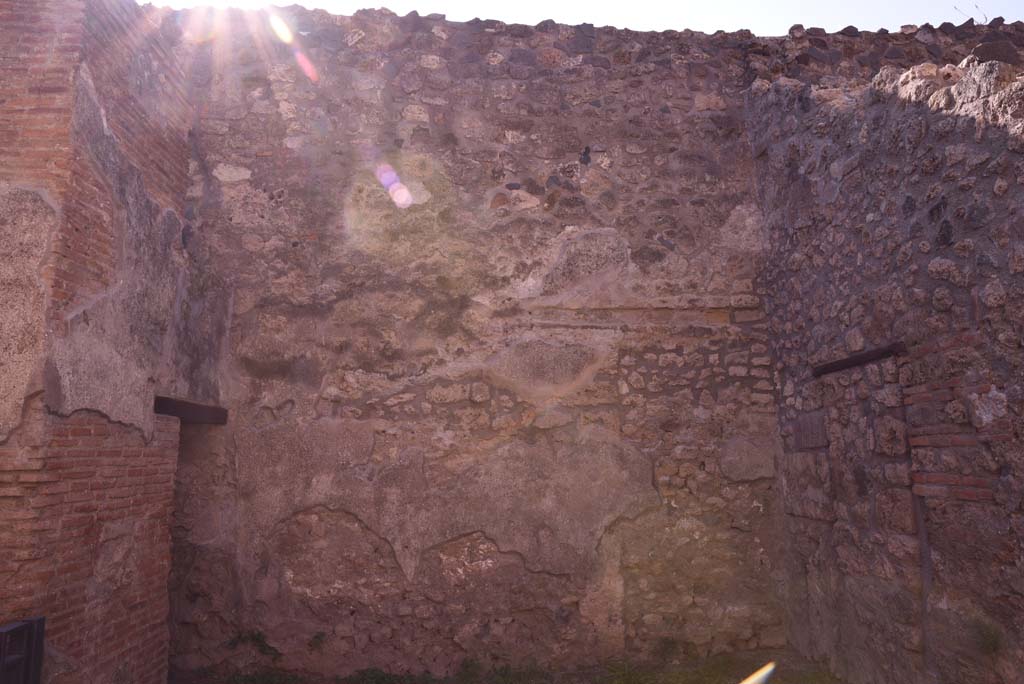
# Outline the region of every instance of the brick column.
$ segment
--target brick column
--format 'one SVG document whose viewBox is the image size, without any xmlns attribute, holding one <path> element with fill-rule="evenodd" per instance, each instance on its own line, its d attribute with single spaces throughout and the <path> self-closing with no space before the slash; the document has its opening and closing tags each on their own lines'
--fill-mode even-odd
<svg viewBox="0 0 1024 684">
<path fill-rule="evenodd" d="M 187 115 L 180 75 L 156 15 L 129 0 L 8 0 L 0 3 L 0 207 L 9 230 L 0 229 L 0 248 L 18 247 L 20 290 L 3 289 L 4 296 L 29 301 L 19 293 L 42 293 L 12 313 L 18 348 L 27 347 L 9 367 L 5 358 L 0 389 L 11 398 L 0 417 L 0 623 L 36 615 L 47 617 L 47 648 L 43 675 L 50 684 L 130 683 L 164 684 L 168 661 L 167 583 L 170 566 L 170 525 L 179 431 L 178 419 L 157 415 L 150 435 L 140 427 L 112 421 L 92 404 L 61 416 L 47 376 L 53 351 L 74 312 L 118 283 L 123 226 L 125 177 L 140 178 L 155 212 L 181 210 L 188 159 Z M 80 123 L 99 111 L 106 134 L 102 141 L 84 140 Z M 65 373 L 79 384 L 91 375 L 73 369 Z M 84 103 L 80 93 L 87 86 L 94 102 Z M 110 389 L 102 385 L 93 392 L 101 396 Z M 40 323 L 18 323 L 35 315 Z M 11 348 L 10 334 L 0 344 Z"/>
</svg>

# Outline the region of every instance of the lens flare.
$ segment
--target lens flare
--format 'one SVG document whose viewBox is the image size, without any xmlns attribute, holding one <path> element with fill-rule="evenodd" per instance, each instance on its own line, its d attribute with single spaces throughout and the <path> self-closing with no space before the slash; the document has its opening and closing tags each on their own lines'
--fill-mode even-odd
<svg viewBox="0 0 1024 684">
<path fill-rule="evenodd" d="M 774 671 L 776 666 L 774 662 L 770 662 L 745 679 L 739 684 L 765 684 Z"/>
<path fill-rule="evenodd" d="M 319 78 L 318 72 L 309 57 L 305 55 L 296 43 L 295 35 L 291 28 L 286 21 L 276 14 L 268 13 L 268 19 L 270 26 L 274 33 L 280 41 L 293 47 L 293 55 L 300 69 L 312 83 L 318 82 Z"/>
<path fill-rule="evenodd" d="M 217 17 L 211 7 L 198 7 L 187 13 L 175 13 L 175 19 L 181 28 L 187 40 L 200 44 L 212 42 L 216 37 L 216 24 L 221 17 Z"/>
<path fill-rule="evenodd" d="M 376 146 L 369 143 L 363 143 L 358 146 L 359 155 L 363 163 L 372 170 L 375 177 L 380 184 L 387 192 L 394 205 L 401 209 L 405 209 L 415 204 L 415 199 L 407 186 L 401 182 L 400 176 L 393 166 L 382 160 L 382 153 Z"/>
<path fill-rule="evenodd" d="M 297 49 L 296 49 L 294 53 L 295 60 L 300 68 L 309 80 L 315 83 L 319 81 L 319 76 L 315 67 L 311 61 L 304 53 Z"/>
<path fill-rule="evenodd" d="M 398 174 L 389 164 L 383 163 L 377 166 L 375 173 L 378 180 L 386 189 L 390 189 L 395 184 L 399 182 Z"/>
<path fill-rule="evenodd" d="M 403 209 L 407 208 L 413 204 L 413 198 L 410 191 L 401 183 L 396 183 L 388 191 L 393 202 L 398 208 Z"/>
<path fill-rule="evenodd" d="M 375 175 L 378 181 L 388 192 L 391 199 L 396 206 L 403 209 L 411 206 L 413 202 L 413 198 L 411 193 L 406 186 L 402 183 L 396 171 L 390 164 L 384 163 L 379 163 L 375 169 Z"/>
<path fill-rule="evenodd" d="M 272 29 L 278 38 L 283 42 L 290 45 L 294 40 L 294 35 L 291 29 L 284 20 L 275 14 L 269 14 L 269 22 Z"/>
</svg>

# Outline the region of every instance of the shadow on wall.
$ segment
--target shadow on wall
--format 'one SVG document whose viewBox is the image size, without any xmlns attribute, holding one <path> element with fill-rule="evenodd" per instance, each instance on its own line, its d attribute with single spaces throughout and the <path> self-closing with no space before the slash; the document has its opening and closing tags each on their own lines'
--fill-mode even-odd
<svg viewBox="0 0 1024 684">
<path fill-rule="evenodd" d="M 970 57 L 958 67 L 924 64 L 911 69 L 883 68 L 869 87 L 811 86 L 789 79 L 754 83 L 748 102 L 755 123 L 751 138 L 761 167 L 759 187 L 773 239 L 765 280 L 777 358 L 782 362 L 780 419 L 786 448 L 781 470 L 787 517 L 787 610 L 792 641 L 803 653 L 827 660 L 835 672 L 854 683 L 931 680 L 1008 684 L 1017 680 L 1024 657 L 1024 603 L 1022 530 L 1024 357 L 1024 222 L 1020 200 L 1024 174 L 1024 82 L 1020 67 Z M 909 346 L 908 354 L 814 380 L 810 366 L 897 341 Z"/>
</svg>

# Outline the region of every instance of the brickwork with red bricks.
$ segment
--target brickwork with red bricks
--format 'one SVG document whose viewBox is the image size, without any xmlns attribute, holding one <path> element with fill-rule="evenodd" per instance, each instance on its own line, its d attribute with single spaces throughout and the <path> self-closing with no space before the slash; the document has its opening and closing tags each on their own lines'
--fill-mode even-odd
<svg viewBox="0 0 1024 684">
<path fill-rule="evenodd" d="M 48 559 L 49 552 L 42 539 L 47 524 L 42 518 L 40 509 L 32 505 L 44 484 L 60 479 L 58 475 L 45 471 L 45 456 L 47 416 L 38 398 L 27 406 L 24 419 L 20 427 L 7 441 L 0 445 L 0 622 L 28 616 L 41 610 L 43 603 L 43 585 L 53 577 L 54 571 Z"/>
<path fill-rule="evenodd" d="M 68 134 L 72 107 L 72 79 L 81 57 L 85 0 L 4 0 L 0 5 L 0 180 L 19 183 L 31 188 L 48 190 L 56 199 L 65 193 L 70 178 L 71 141 Z"/>
<path fill-rule="evenodd" d="M 46 616 L 49 653 L 45 665 L 47 682 L 74 684 L 118 682 L 161 684 L 166 681 L 168 638 L 167 580 L 170 567 L 170 520 L 178 442 L 178 419 L 157 416 L 154 434 L 148 439 L 136 428 L 108 421 L 102 414 L 83 410 L 66 417 L 49 414 L 41 394 L 27 402 L 22 424 L 0 447 L 0 623 L 34 615 Z M 180 211 L 188 163 L 187 114 L 181 76 L 156 13 L 128 0 L 0 0 L 0 181 L 44 193 L 61 209 L 43 276 L 48 283 L 50 332 L 60 336 L 67 311 L 116 282 L 125 210 L 119 203 L 116 178 L 93 156 L 75 128 L 76 110 L 94 105 L 81 99 L 84 86 L 95 96 L 122 162 L 137 167 L 154 206 Z"/>
<path fill-rule="evenodd" d="M 5 523 L 0 534 L 1 623 L 36 614 L 47 616 L 47 640 L 61 658 L 46 662 L 57 682 L 125 681 L 158 684 L 166 680 L 167 652 L 167 579 L 170 567 L 170 521 L 178 446 L 178 419 L 159 415 L 153 437 L 147 442 L 138 430 L 109 422 L 101 415 L 83 410 L 66 418 L 49 415 L 38 404 L 31 408 L 33 425 L 24 424 L 11 444 L 0 446 L 0 509 Z"/>
<path fill-rule="evenodd" d="M 187 179 L 189 148 L 187 143 L 188 111 L 181 72 L 171 55 L 169 43 L 164 39 L 155 14 L 123 0 L 90 0 L 82 25 L 82 61 L 89 84 L 103 110 L 105 124 L 117 142 L 119 154 L 142 173 L 147 193 L 160 205 L 180 212 Z M 118 206 L 114 184 L 89 154 L 87 142 L 72 126 L 67 190 L 64 205 L 64 220 L 54 247 L 52 316 L 59 334 L 61 320 L 68 309 L 111 286 L 116 278 L 124 209 Z M 78 100 L 76 107 L 85 107 L 88 103 Z"/>
<path fill-rule="evenodd" d="M 111 134 L 118 139 L 125 157 L 142 171 L 149 192 L 165 207 L 181 210 L 188 166 L 188 108 L 181 74 L 154 12 L 121 0 L 6 0 L 0 7 L 0 180 L 47 192 L 63 209 L 62 223 L 52 245 L 52 261 L 46 272 L 52 284 L 50 318 L 58 335 L 65 312 L 83 299 L 111 285 L 117 263 L 117 211 L 110 179 L 103 177 L 72 131 L 72 113 L 75 106 L 75 79 L 84 63 L 101 103 Z M 139 79 L 152 79 L 140 89 Z"/>
<path fill-rule="evenodd" d="M 1014 438 L 1010 419 L 1005 416 L 977 426 L 970 420 L 969 409 L 972 397 L 1006 389 L 992 384 L 971 381 L 978 369 L 971 368 L 968 373 L 959 373 L 903 388 L 904 404 L 907 408 L 908 435 L 912 464 L 913 494 L 931 499 L 949 499 L 974 502 L 994 502 L 999 475 L 988 452 L 993 444 L 1011 442 Z M 976 331 L 942 336 L 911 349 L 903 363 L 910 369 L 921 363 L 934 365 L 936 357 L 972 351 L 984 341 Z"/>
</svg>

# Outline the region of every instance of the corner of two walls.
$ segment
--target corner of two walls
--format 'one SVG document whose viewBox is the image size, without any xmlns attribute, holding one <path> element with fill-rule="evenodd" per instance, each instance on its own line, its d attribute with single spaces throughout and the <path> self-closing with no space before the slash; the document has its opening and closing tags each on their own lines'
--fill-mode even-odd
<svg viewBox="0 0 1024 684">
<path fill-rule="evenodd" d="M 766 324 L 753 282 L 763 242 L 742 145 L 735 73 L 709 63 L 718 46 L 691 33 L 644 34 L 542 23 L 537 28 L 365 11 L 348 18 L 297 9 L 284 12 L 297 41 L 286 47 L 271 33 L 263 15 L 230 12 L 207 28 L 201 12 L 182 13 L 197 117 L 190 198 L 209 242 L 213 272 L 231 274 L 235 294 L 223 398 L 234 419 L 219 436 L 184 437 L 176 508 L 172 669 L 274 667 L 332 677 L 363 668 L 451 673 L 461 661 L 562 666 L 614 657 L 675 659 L 782 645 L 774 462 L 778 444 Z M 397 207 L 389 193 L 395 172 L 410 193 L 412 206 Z"/>
<path fill-rule="evenodd" d="M 189 150 L 186 139 L 189 118 L 178 69 L 169 53 L 174 26 L 161 23 L 162 16 L 121 0 L 7 3 L 0 12 L 0 68 L 3 74 L 0 132 L 6 143 L 0 157 L 0 202 L 5 210 L 0 235 L 12 258 L 3 265 L 5 301 L 10 300 L 2 331 L 5 352 L 3 375 L 5 404 L 0 415 L 0 514 L 3 520 L 0 623 L 39 614 L 48 618 L 45 681 L 70 683 L 113 679 L 163 684 L 167 668 L 167 581 L 170 565 L 169 527 L 178 441 L 178 420 L 152 414 L 154 392 L 208 401 L 216 399 L 217 386 L 202 378 L 219 357 L 207 347 L 226 325 L 223 301 L 195 296 L 197 278 L 183 240 L 182 202 Z"/>
<path fill-rule="evenodd" d="M 1024 84 L 1019 67 L 969 58 L 960 66 L 883 67 L 870 85 L 831 87 L 784 79 L 754 83 L 749 100 L 752 144 L 758 157 L 760 202 L 766 208 L 772 248 L 764 280 L 775 351 L 780 365 L 780 424 L 785 446 L 780 472 L 786 515 L 786 604 L 791 641 L 801 652 L 827 661 L 835 672 L 854 684 L 888 681 L 1008 684 L 1019 680 L 1024 624 L 1022 475 L 1024 288 L 1024 221 L 1020 199 L 1024 177 Z M 908 353 L 814 379 L 809 372 L 814 365 L 894 342 L 906 343 Z"/>
<path fill-rule="evenodd" d="M 214 42 L 192 65 L 202 104 L 192 193 L 214 242 L 210 253 L 239 276 L 239 307 L 232 325 L 231 406 L 241 420 L 219 440 L 197 439 L 180 499 L 182 566 L 176 573 L 176 664 L 185 670 L 234 661 L 257 665 L 270 649 L 290 668 L 320 671 L 338 662 L 447 670 L 465 653 L 503 659 L 530 649 L 526 634 L 558 634 L 571 652 L 651 653 L 670 646 L 700 655 L 725 646 L 693 626 L 710 623 L 723 586 L 697 591 L 723 565 L 674 574 L 694 560 L 671 555 L 678 540 L 736 510 L 721 498 L 731 461 L 759 472 L 758 445 L 687 421 L 758 388 L 731 385 L 777 362 L 765 392 L 780 405 L 779 486 L 754 501 L 775 509 L 758 542 L 776 540 L 775 558 L 731 560 L 778 565 L 737 613 L 785 611 L 791 645 L 856 684 L 950 677 L 980 684 L 1012 683 L 1020 653 L 1021 360 L 1020 81 L 1006 65 L 966 62 L 963 71 L 928 64 L 903 72 L 916 59 L 960 58 L 985 29 L 920 29 L 920 36 L 794 34 L 747 57 L 747 67 L 777 81 L 753 81 L 745 115 L 734 108 L 742 95 L 701 59 L 718 48 L 694 42 L 688 59 L 657 43 L 633 53 L 611 33 L 580 27 L 491 27 L 487 35 L 432 19 L 336 18 L 310 13 L 294 15 L 320 70 L 318 91 L 284 53 L 269 50 L 271 64 Z M 599 473 L 603 451 L 648 450 L 658 496 L 674 523 L 660 529 L 654 511 L 619 511 L 579 568 L 559 568 L 545 545 L 594 537 L 594 529 L 557 528 L 540 517 L 535 541 L 484 515 L 490 507 L 512 515 L 533 505 L 498 486 L 531 473 L 494 471 L 467 446 L 478 442 L 507 461 L 531 460 L 547 482 L 570 482 L 557 471 L 582 438 Z M 764 292 L 769 327 L 723 342 L 680 342 L 716 315 L 713 297 L 653 307 L 628 294 L 631 276 L 700 271 L 693 217 L 726 227 L 718 245 L 766 227 Z M 480 608 L 472 591 L 485 588 L 490 605 L 525 569 L 535 590 L 523 621 Z M 894 341 L 907 343 L 907 354 L 814 380 L 811 366 Z M 413 186 L 407 215 L 389 205 L 373 174 L 387 161 Z M 742 199 L 753 174 L 758 198 L 731 203 L 726 216 L 699 215 L 718 190 Z M 660 93 L 645 79 L 671 65 L 692 90 Z M 656 120 L 645 134 L 630 127 L 625 91 Z M 330 554 L 346 539 L 333 576 L 296 539 Z M 737 143 L 744 116 L 753 156 L 716 157 Z M 674 126 L 708 134 L 712 149 L 662 133 Z M 605 356 L 588 353 L 600 345 L 609 322 L 624 333 Z M 553 74 L 581 86 L 559 110 Z M 757 322 L 759 303 L 729 314 L 729 324 Z M 666 329 L 653 346 L 629 336 L 656 324 Z M 686 149 L 688 166 L 672 168 L 662 146 Z M 569 484 L 546 494 L 566 503 L 581 499 Z M 702 163 L 722 184 L 703 186 L 694 165 Z M 567 610 L 546 616 L 542 607 L 561 594 Z M 536 263 L 501 260 L 501 253 L 545 256 Z M 656 539 L 663 557 L 629 540 Z M 681 381 L 693 403 L 663 389 Z M 372 586 L 359 584 L 366 567 L 378 568 Z M 454 477 L 460 497 L 446 498 L 444 482 Z M 725 268 L 698 286 L 714 291 Z M 232 640 L 244 648 L 229 654 L 216 646 Z M 224 78 L 209 80 L 215 54 Z M 430 464 L 424 444 L 446 456 Z M 418 494 L 437 493 L 441 509 Z"/>
<path fill-rule="evenodd" d="M 180 68 L 173 53 L 174 23 L 165 13 L 135 8 L 128 3 L 106 0 L 91 4 L 85 16 L 83 60 L 75 75 L 72 126 L 72 183 L 56 256 L 53 303 L 55 326 L 45 378 L 49 406 L 63 415 L 84 407 L 103 412 L 111 420 L 133 425 L 149 433 L 153 421 L 152 398 L 156 393 L 216 403 L 218 390 L 213 380 L 227 313 L 222 294 L 203 282 L 210 277 L 196 268 L 194 252 L 200 240 L 182 214 L 190 151 L 187 139 L 191 116 Z"/>
<path fill-rule="evenodd" d="M 57 683 L 111 676 L 156 683 L 166 678 L 168 527 L 179 434 L 177 420 L 151 416 L 154 392 L 228 404 L 237 420 L 229 429 L 182 432 L 172 591 L 175 667 L 268 664 L 337 675 L 336 663 L 449 671 L 460 658 L 581 662 L 597 652 L 662 657 L 781 645 L 784 611 L 792 644 L 856 684 L 949 675 L 976 684 L 1008 684 L 1021 657 L 1021 272 L 1021 80 L 993 61 L 959 70 L 883 68 L 871 88 L 797 74 L 804 66 L 871 71 L 900 37 L 829 37 L 847 52 L 877 42 L 854 67 L 800 35 L 781 41 L 669 32 L 643 37 L 591 27 L 460 25 L 420 16 L 291 14 L 321 83 L 262 27 L 251 45 L 179 44 L 178 15 L 145 11 L 126 1 L 37 3 L 0 24 L 0 48 L 15 46 L 14 31 L 60 31 L 19 67 L 5 51 L 0 134 L 18 141 L 3 150 L 0 239 L 20 258 L 3 272 L 19 315 L 3 341 L 16 348 L 4 392 L 32 400 L 1 407 L 0 478 L 5 619 L 33 610 L 52 617 L 48 676 Z M 811 365 L 900 339 L 908 354 L 812 380 Z M 755 81 L 742 112 L 743 71 L 765 69 L 785 51 L 797 80 Z M 381 187 L 386 161 L 402 176 L 414 205 L 401 210 Z M 900 50 L 935 52 L 934 31 Z M 777 398 L 783 454 L 775 455 Z"/>
</svg>

